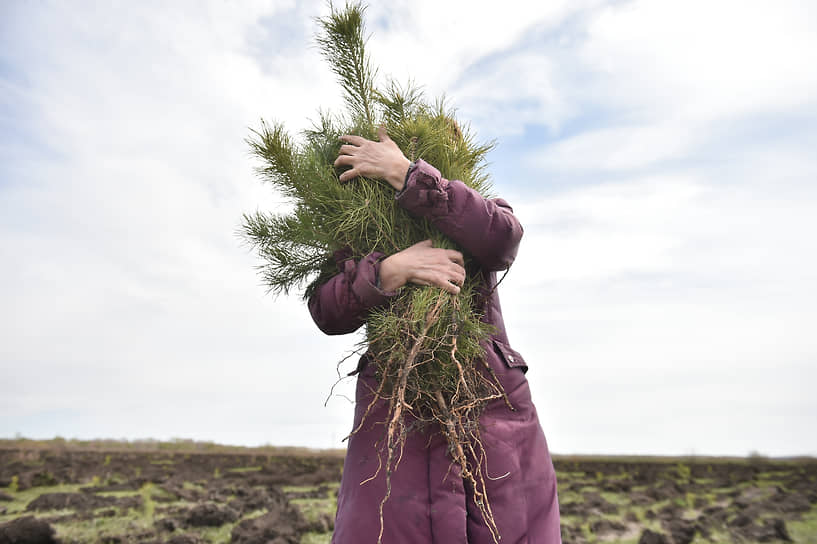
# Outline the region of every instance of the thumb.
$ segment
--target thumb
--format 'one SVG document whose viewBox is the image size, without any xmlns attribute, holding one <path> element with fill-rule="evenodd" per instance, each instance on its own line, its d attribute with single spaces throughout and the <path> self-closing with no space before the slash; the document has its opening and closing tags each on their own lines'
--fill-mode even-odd
<svg viewBox="0 0 817 544">
<path fill-rule="evenodd" d="M 390 137 L 388 136 L 386 128 L 383 124 L 378 127 L 378 137 L 380 142 L 389 141 L 390 141 Z"/>
</svg>

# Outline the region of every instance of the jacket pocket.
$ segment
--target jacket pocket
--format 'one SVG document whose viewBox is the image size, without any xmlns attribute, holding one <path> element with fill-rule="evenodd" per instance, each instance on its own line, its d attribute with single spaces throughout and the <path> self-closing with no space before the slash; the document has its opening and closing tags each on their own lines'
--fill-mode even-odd
<svg viewBox="0 0 817 544">
<path fill-rule="evenodd" d="M 523 372 L 527 372 L 528 367 L 523 357 L 519 353 L 503 342 L 494 338 L 492 341 L 495 350 L 508 367 L 513 368 L 521 368 Z"/>
</svg>

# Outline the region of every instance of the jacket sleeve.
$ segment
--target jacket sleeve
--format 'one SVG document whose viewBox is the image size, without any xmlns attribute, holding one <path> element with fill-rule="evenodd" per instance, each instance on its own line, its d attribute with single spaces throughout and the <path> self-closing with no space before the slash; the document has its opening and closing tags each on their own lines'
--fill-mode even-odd
<svg viewBox="0 0 817 544">
<path fill-rule="evenodd" d="M 438 170 L 424 161 L 418 160 L 408 176 L 404 187 L 396 196 L 398 203 L 414 216 L 427 218 L 443 233 L 458 244 L 479 262 L 482 267 L 489 271 L 503 270 L 509 267 L 515 259 L 523 230 L 510 205 L 504 199 L 487 199 L 460 181 L 443 179 Z"/>
<path fill-rule="evenodd" d="M 343 252 L 336 252 L 336 258 L 340 272 L 319 287 L 309 299 L 308 306 L 313 319 L 321 331 L 329 335 L 347 334 L 356 330 L 365 322 L 367 311 L 386 303 L 390 297 L 396 295 L 398 291 L 383 291 L 377 285 L 380 261 L 384 255 L 378 252 L 371 253 L 359 261 L 349 258 L 343 258 Z"/>
</svg>

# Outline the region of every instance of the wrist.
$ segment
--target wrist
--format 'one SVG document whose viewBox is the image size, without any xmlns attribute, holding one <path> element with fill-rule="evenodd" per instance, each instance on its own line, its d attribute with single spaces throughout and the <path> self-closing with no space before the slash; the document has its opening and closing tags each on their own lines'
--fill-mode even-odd
<svg viewBox="0 0 817 544">
<path fill-rule="evenodd" d="M 404 286 L 407 281 L 402 272 L 403 268 L 400 264 L 400 259 L 399 254 L 394 254 L 384 259 L 380 262 L 379 275 L 380 288 L 384 291 L 394 291 Z"/>
<path fill-rule="evenodd" d="M 395 163 L 386 179 L 386 180 L 395 190 L 400 191 L 403 189 L 411 163 L 405 156 L 401 156 L 400 160 L 395 161 Z"/>
</svg>

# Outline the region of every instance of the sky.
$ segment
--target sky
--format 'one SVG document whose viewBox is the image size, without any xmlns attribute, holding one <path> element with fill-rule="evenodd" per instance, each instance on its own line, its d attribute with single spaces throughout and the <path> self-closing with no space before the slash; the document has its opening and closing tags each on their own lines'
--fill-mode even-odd
<svg viewBox="0 0 817 544">
<path fill-rule="evenodd" d="M 368 48 L 381 77 L 420 83 L 429 96 L 443 95 L 480 138 L 498 143 L 488 159 L 495 192 L 511 203 L 525 230 L 518 257 L 499 289 L 510 342 L 526 359 L 533 398 L 551 451 L 557 454 L 741 455 L 817 455 L 817 310 L 817 152 L 817 6 L 805 1 L 597 1 L 507 2 L 400 0 L 370 5 L 367 11 Z M 0 437 L 154 439 L 186 438 L 249 446 L 267 444 L 341 449 L 352 424 L 354 379 L 342 381 L 330 397 L 339 362 L 361 337 L 320 334 L 298 294 L 275 298 L 267 294 L 255 267 L 262 263 L 237 236 L 243 212 L 284 210 L 285 202 L 258 179 L 246 139 L 263 119 L 281 121 L 296 135 L 324 110 L 342 108 L 341 90 L 315 47 L 316 18 L 329 12 L 325 1 L 65 3 L 8 1 L 0 5 Z"/>
</svg>

